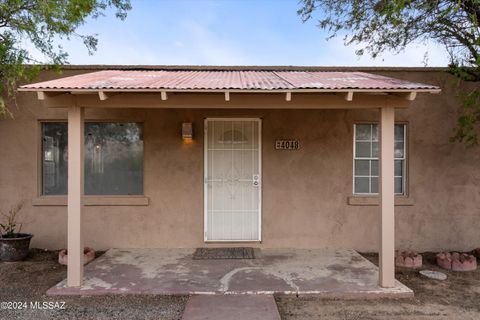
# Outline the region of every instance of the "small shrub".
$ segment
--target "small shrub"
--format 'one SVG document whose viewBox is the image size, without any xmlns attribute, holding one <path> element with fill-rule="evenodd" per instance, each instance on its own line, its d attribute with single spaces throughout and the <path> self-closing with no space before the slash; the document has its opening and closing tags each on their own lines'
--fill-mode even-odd
<svg viewBox="0 0 480 320">
<path fill-rule="evenodd" d="M 2 216 L 6 223 L 0 223 L 0 238 L 15 238 L 20 231 L 23 223 L 19 223 L 17 219 L 19 213 L 23 207 L 23 202 L 21 202 L 11 208 L 7 213 L 0 211 L 0 215 Z"/>
</svg>

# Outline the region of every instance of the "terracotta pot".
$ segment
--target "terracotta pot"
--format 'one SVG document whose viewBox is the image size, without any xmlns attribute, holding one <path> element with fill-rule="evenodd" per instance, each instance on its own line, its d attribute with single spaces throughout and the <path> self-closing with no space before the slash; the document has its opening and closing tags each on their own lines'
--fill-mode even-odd
<svg viewBox="0 0 480 320">
<path fill-rule="evenodd" d="M 14 238 L 6 238 L 0 237 L 0 261 L 18 261 L 22 260 L 26 258 L 29 252 L 30 241 L 33 236 L 32 234 L 22 233 L 17 233 Z"/>
<path fill-rule="evenodd" d="M 84 265 L 94 260 L 95 256 L 95 252 L 92 248 L 86 247 L 84 248 L 84 252 L 83 263 Z M 68 265 L 68 252 L 65 248 L 59 252 L 59 257 L 58 261 L 59 263 L 64 265 Z"/>
</svg>

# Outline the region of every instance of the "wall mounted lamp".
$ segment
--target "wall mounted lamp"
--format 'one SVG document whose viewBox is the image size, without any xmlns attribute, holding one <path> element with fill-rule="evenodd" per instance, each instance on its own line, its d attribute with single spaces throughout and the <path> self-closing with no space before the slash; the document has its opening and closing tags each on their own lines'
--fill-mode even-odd
<svg viewBox="0 0 480 320">
<path fill-rule="evenodd" d="M 184 143 L 191 143 L 193 140 L 193 126 L 191 122 L 186 122 L 182 123 L 182 139 Z"/>
</svg>

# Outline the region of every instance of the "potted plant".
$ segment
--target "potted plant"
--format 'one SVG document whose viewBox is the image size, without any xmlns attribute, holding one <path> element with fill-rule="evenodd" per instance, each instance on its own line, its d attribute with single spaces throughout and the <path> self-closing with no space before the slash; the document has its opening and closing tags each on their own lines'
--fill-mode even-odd
<svg viewBox="0 0 480 320">
<path fill-rule="evenodd" d="M 0 212 L 0 214 L 5 221 L 0 224 L 0 261 L 17 261 L 25 259 L 29 252 L 30 241 L 33 236 L 32 234 L 24 233 L 20 233 L 22 224 L 17 221 L 18 212 L 23 208 L 23 203 L 19 203 L 8 211 L 8 213 Z"/>
</svg>

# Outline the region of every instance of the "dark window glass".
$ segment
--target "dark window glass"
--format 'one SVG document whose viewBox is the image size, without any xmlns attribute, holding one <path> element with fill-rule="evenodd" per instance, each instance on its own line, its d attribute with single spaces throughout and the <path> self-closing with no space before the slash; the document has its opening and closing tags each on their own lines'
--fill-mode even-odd
<svg viewBox="0 0 480 320">
<path fill-rule="evenodd" d="M 85 195 L 143 195 L 143 142 L 142 125 L 137 123 L 123 123 L 89 122 L 85 124 Z M 42 150 L 43 176 L 43 195 L 59 195 L 67 193 L 67 123 L 43 123 L 43 146 Z"/>
<path fill-rule="evenodd" d="M 66 123 L 55 123 L 43 123 L 42 128 L 42 170 L 43 174 L 42 185 L 42 193 L 45 195 L 62 195 L 67 194 L 67 144 L 68 140 Z"/>
</svg>

